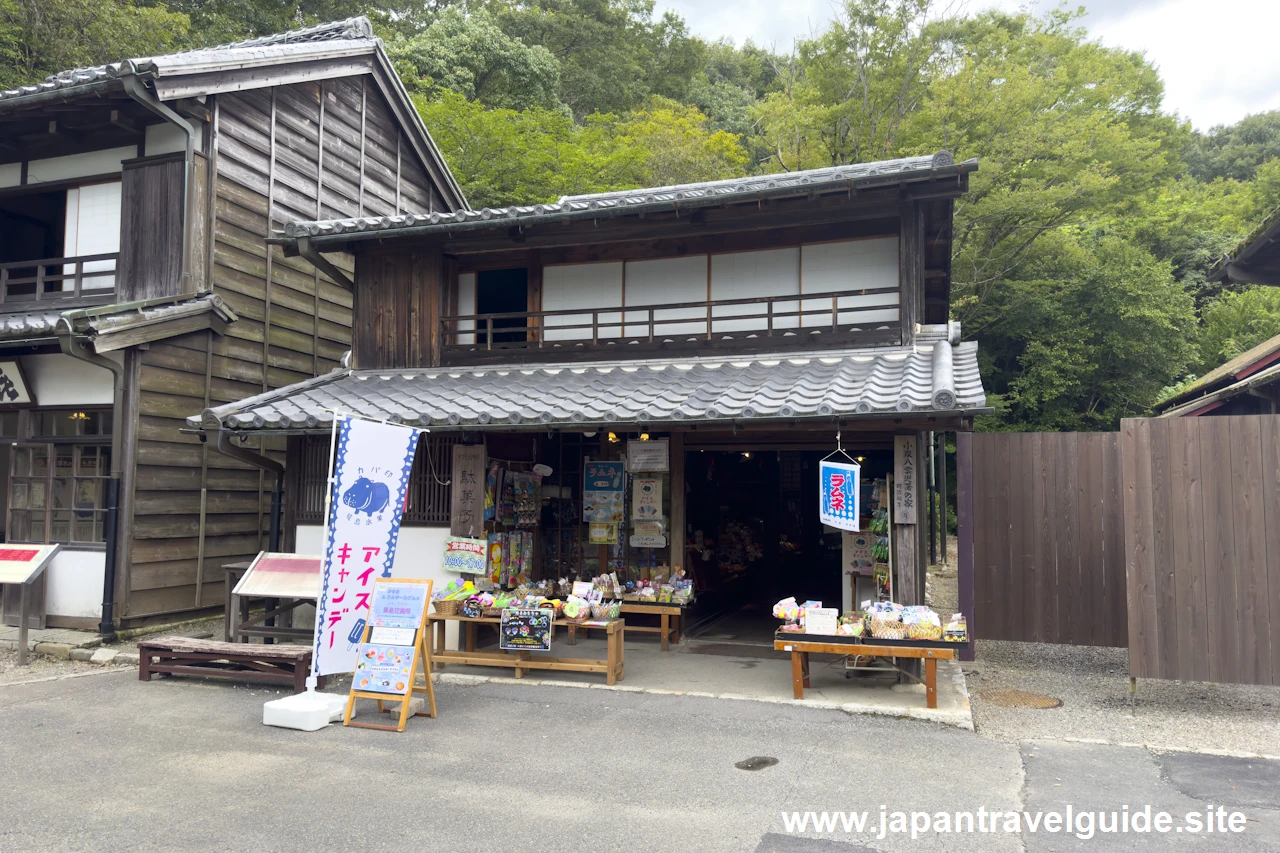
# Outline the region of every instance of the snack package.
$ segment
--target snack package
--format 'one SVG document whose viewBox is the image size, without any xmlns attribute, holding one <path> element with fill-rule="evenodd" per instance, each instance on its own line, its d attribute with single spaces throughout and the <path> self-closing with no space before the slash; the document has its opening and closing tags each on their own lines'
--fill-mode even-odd
<svg viewBox="0 0 1280 853">
<path fill-rule="evenodd" d="M 799 617 L 800 608 L 794 597 L 790 597 L 777 602 L 774 606 L 772 612 L 775 618 L 783 619 L 792 622 L 796 621 Z"/>
<path fill-rule="evenodd" d="M 961 643 L 968 642 L 967 625 L 966 617 L 962 613 L 957 613 L 952 616 L 945 625 L 943 633 L 943 637 L 944 641 Z"/>
</svg>

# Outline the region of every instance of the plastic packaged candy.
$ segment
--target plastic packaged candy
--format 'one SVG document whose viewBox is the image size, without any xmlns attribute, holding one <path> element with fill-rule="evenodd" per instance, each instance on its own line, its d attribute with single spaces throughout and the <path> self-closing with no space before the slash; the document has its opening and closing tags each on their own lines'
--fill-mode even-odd
<svg viewBox="0 0 1280 853">
<path fill-rule="evenodd" d="M 943 633 L 943 638 L 945 641 L 962 643 L 968 641 L 967 628 L 967 622 L 966 618 L 963 614 L 957 613 L 952 616 L 945 625 Z"/>
</svg>

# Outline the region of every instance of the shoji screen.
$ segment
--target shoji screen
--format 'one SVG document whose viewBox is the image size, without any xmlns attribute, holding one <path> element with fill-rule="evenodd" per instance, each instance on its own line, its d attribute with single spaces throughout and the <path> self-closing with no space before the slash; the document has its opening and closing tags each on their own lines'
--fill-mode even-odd
<svg viewBox="0 0 1280 853">
<path fill-rule="evenodd" d="M 476 273 L 459 273 L 458 280 L 458 296 L 457 315 L 472 315 L 476 313 Z M 470 319 L 456 321 L 455 327 L 457 331 L 457 344 L 475 344 L 475 338 L 473 332 L 475 328 L 475 320 Z"/>
<path fill-rule="evenodd" d="M 64 245 L 65 258 L 119 252 L 121 212 L 121 182 L 112 182 L 85 186 L 67 190 L 67 198 Z M 84 279 L 82 286 L 85 290 L 115 288 L 115 276 L 96 276 Z M 85 272 L 115 269 L 115 261 L 98 261 L 85 264 Z M 74 265 L 64 265 L 64 274 L 74 274 Z M 69 281 L 63 283 L 65 289 L 72 289 L 73 283 Z"/>
<path fill-rule="evenodd" d="M 626 307 L 631 307 L 684 302 L 706 302 L 708 292 L 707 255 L 697 255 L 684 257 L 626 262 L 624 295 Z M 687 308 L 654 311 L 655 335 L 693 335 L 706 333 L 706 308 Z M 626 336 L 647 335 L 648 312 L 627 311 Z M 682 319 L 695 320 L 700 322 L 674 322 Z M 633 325 L 639 320 L 645 325 Z"/>
<path fill-rule="evenodd" d="M 794 295 L 800 295 L 800 248 L 786 248 L 782 249 L 712 255 L 711 286 L 712 299 L 716 301 L 734 299 Z M 740 320 L 718 319 L 731 316 L 765 314 L 769 306 L 762 304 L 715 306 L 713 310 L 713 332 L 717 333 L 765 330 L 769 324 L 767 317 Z M 796 316 L 774 319 L 773 325 L 775 329 L 797 328 L 798 324 Z M 796 312 L 798 302 L 776 302 L 773 311 Z"/>
<path fill-rule="evenodd" d="M 810 294 L 878 287 L 898 287 L 898 237 L 889 237 L 806 245 L 801 248 L 802 293 Z M 895 308 L 866 311 L 845 311 L 871 305 L 898 304 L 900 296 L 896 291 L 862 296 L 839 297 L 839 324 L 891 322 L 899 320 L 899 310 Z M 803 325 L 807 327 L 831 327 L 830 300 L 805 300 L 804 311 L 825 309 L 825 313 L 805 315 Z"/>
<path fill-rule="evenodd" d="M 542 307 L 543 311 L 582 309 L 620 308 L 623 303 L 623 262 L 618 262 L 546 266 L 543 270 Z M 543 318 L 545 340 L 592 340 L 592 313 L 582 313 Z M 599 314 L 599 336 L 603 338 L 618 337 L 620 333 L 620 311 Z M 581 326 L 582 328 L 556 328 L 564 326 Z"/>
</svg>

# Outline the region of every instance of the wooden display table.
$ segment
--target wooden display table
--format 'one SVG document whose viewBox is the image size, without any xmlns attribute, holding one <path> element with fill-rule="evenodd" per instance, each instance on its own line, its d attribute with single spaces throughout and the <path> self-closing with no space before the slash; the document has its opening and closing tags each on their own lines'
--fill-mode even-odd
<svg viewBox="0 0 1280 853">
<path fill-rule="evenodd" d="M 660 619 L 660 626 L 644 626 L 631 625 L 626 629 L 631 632 L 656 633 L 660 635 L 662 652 L 668 651 L 670 643 L 679 644 L 683 617 L 687 605 L 669 603 L 622 601 L 621 612 L 624 616 L 628 614 L 637 614 L 658 615 Z M 572 623 L 567 623 L 569 630 L 569 645 L 575 645 L 579 626 Z M 582 629 L 587 632 L 591 626 Z"/>
<path fill-rule="evenodd" d="M 528 651 L 475 651 L 475 628 L 479 624 L 501 625 L 501 617 L 470 617 L 432 613 L 428 617 L 428 624 L 435 623 L 430 659 L 432 664 L 442 670 L 448 663 L 514 668 L 516 678 L 522 678 L 525 672 L 538 669 L 602 673 L 606 675 L 607 685 L 613 685 L 624 678 L 624 620 L 600 621 L 589 620 L 577 626 L 607 631 L 607 659 L 535 657 Z M 460 639 L 461 651 L 446 650 L 445 627 L 448 622 L 459 622 L 464 634 Z"/>
<path fill-rule="evenodd" d="M 925 674 L 922 679 L 895 666 L 898 671 L 925 685 L 927 707 L 935 710 L 937 706 L 936 663 L 939 659 L 955 659 L 957 644 L 943 642 L 902 640 L 877 640 L 873 638 L 776 632 L 774 649 L 791 652 L 794 698 L 804 699 L 804 689 L 810 685 L 809 655 L 813 653 L 884 658 L 910 658 L 923 659 Z"/>
</svg>

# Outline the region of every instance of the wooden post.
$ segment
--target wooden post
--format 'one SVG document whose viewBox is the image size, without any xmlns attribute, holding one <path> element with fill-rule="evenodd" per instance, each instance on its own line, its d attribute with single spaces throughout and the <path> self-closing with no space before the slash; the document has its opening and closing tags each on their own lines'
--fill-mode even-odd
<svg viewBox="0 0 1280 853">
<path fill-rule="evenodd" d="M 939 465 L 938 470 L 939 489 L 938 487 L 940 520 L 939 529 L 939 541 L 941 562 L 945 564 L 947 560 L 947 494 L 946 433 L 939 433 L 940 437 L 938 448 Z"/>
<path fill-rule="evenodd" d="M 974 657 L 975 620 L 974 607 L 975 598 L 974 579 L 974 513 L 975 497 L 973 491 L 973 435 L 969 432 L 957 432 L 957 534 L 958 556 L 958 587 L 960 612 L 965 615 L 970 639 L 968 644 L 959 650 L 961 661 L 972 661 Z"/>
<path fill-rule="evenodd" d="M 677 566 L 684 567 L 691 578 L 692 574 L 690 567 L 684 566 L 684 557 L 686 518 L 685 491 L 685 436 L 683 432 L 672 432 L 669 437 L 669 460 L 671 505 L 670 510 L 670 528 L 668 532 L 668 542 L 670 555 L 668 564 L 673 572 Z"/>
<path fill-rule="evenodd" d="M 18 641 L 18 666 L 26 666 L 28 662 L 28 630 L 30 597 L 30 582 L 21 584 L 20 597 Z"/>
</svg>

